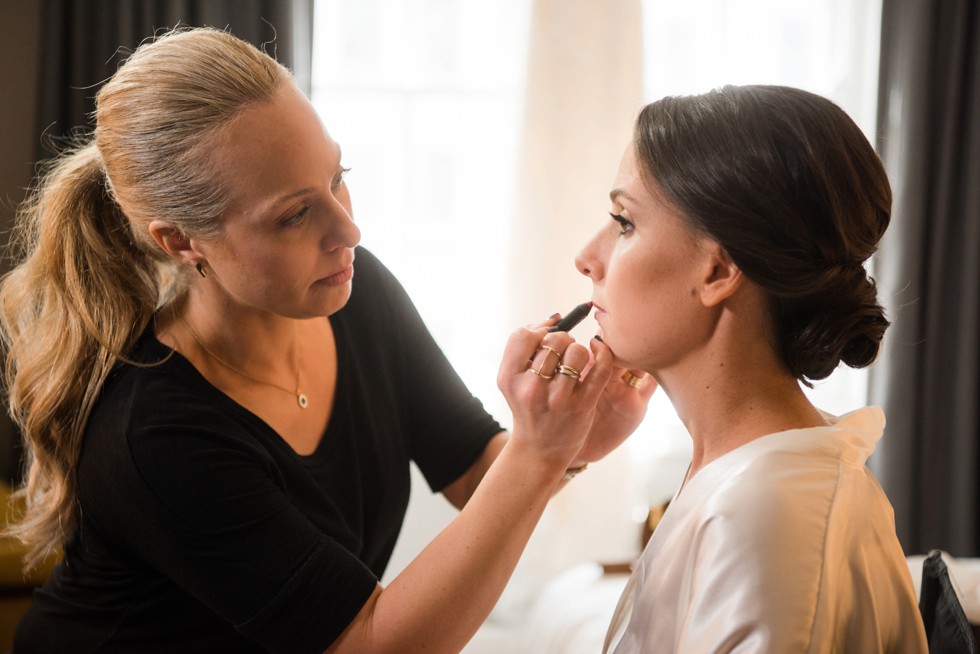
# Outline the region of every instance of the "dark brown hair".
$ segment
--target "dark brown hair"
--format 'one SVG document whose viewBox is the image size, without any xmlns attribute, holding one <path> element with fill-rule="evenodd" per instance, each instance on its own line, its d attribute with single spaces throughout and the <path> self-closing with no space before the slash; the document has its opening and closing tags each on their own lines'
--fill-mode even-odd
<svg viewBox="0 0 980 654">
<path fill-rule="evenodd" d="M 864 135 L 846 113 L 829 100 L 803 90 L 777 86 L 727 86 L 702 95 L 665 98 L 644 107 L 635 124 L 634 145 L 649 184 L 679 208 L 692 227 L 718 241 L 748 278 L 769 294 L 775 345 L 791 373 L 804 382 L 828 377 L 841 362 L 852 367 L 865 367 L 876 358 L 888 322 L 878 302 L 875 284 L 863 266 L 874 252 L 890 220 L 891 191 L 883 165 Z"/>
</svg>

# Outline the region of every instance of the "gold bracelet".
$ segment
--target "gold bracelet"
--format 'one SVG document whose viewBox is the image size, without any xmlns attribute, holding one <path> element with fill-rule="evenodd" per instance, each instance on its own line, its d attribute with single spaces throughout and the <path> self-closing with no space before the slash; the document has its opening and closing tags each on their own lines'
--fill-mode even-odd
<svg viewBox="0 0 980 654">
<path fill-rule="evenodd" d="M 573 479 L 574 477 L 587 469 L 589 464 L 586 462 L 581 465 L 567 468 L 562 477 L 562 481 L 567 481 Z"/>
</svg>

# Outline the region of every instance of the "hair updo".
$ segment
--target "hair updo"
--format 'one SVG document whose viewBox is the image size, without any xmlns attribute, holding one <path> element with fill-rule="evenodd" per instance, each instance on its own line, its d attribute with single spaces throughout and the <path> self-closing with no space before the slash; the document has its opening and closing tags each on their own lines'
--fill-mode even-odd
<svg viewBox="0 0 980 654">
<path fill-rule="evenodd" d="M 766 292 L 770 302 L 772 335 L 777 350 L 791 373 L 803 382 L 827 378 L 841 362 L 854 368 L 867 366 L 876 358 L 888 322 L 878 301 L 876 286 L 863 265 L 874 252 L 890 220 L 891 190 L 882 163 L 858 127 L 838 106 L 823 97 L 798 89 L 776 86 L 727 86 L 702 95 L 664 98 L 643 108 L 635 125 L 634 146 L 648 183 L 678 208 L 692 228 L 720 242 L 744 274 Z"/>
</svg>

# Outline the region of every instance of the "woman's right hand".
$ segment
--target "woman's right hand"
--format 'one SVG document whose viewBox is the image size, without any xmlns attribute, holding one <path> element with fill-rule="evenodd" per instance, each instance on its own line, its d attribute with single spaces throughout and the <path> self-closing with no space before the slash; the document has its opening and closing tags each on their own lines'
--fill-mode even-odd
<svg viewBox="0 0 980 654">
<path fill-rule="evenodd" d="M 546 333 L 549 323 L 517 330 L 507 342 L 497 381 L 514 414 L 514 430 L 463 506 L 461 512 L 385 589 L 379 587 L 329 650 L 330 654 L 419 651 L 461 651 L 497 602 L 561 476 L 584 443 L 595 416 L 598 399 L 611 376 L 613 356 L 608 347 L 597 341 L 592 342 L 595 363 L 584 380 L 574 375 L 589 363 L 589 351 L 565 333 Z M 556 374 L 560 360 L 565 374 Z"/>
<path fill-rule="evenodd" d="M 498 386 L 504 395 L 513 414 L 514 424 L 511 438 L 561 469 L 566 468 L 582 447 L 592 426 L 599 397 L 610 379 L 613 366 L 612 353 L 606 345 L 595 339 L 590 340 L 594 360 L 585 378 L 578 377 L 590 364 L 590 352 L 565 332 L 548 333 L 546 324 L 519 329 L 513 333 L 508 341 L 498 375 Z"/>
</svg>

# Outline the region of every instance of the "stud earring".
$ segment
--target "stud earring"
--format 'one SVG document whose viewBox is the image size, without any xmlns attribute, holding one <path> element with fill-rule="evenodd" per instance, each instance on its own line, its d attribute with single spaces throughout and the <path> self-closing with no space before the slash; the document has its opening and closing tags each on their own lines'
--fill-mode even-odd
<svg viewBox="0 0 980 654">
<path fill-rule="evenodd" d="M 207 276 L 206 271 L 203 264 L 201 262 L 197 262 L 196 265 L 196 269 L 202 278 L 206 278 Z"/>
</svg>

